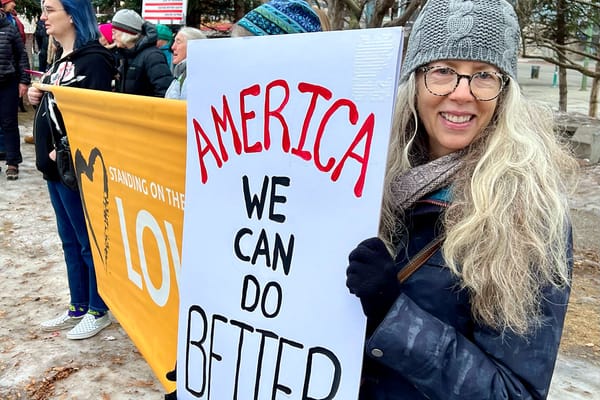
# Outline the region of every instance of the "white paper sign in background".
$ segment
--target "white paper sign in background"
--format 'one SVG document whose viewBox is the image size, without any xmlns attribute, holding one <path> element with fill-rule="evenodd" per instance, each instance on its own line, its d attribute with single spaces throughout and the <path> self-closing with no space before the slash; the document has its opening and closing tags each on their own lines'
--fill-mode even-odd
<svg viewBox="0 0 600 400">
<path fill-rule="evenodd" d="M 142 7 L 142 16 L 144 20 L 157 24 L 161 23 L 170 25 L 185 24 L 185 15 L 186 13 L 188 0 L 143 0 Z"/>
<path fill-rule="evenodd" d="M 360 241 L 377 233 L 387 151 L 403 33 L 400 28 L 390 28 L 262 37 L 203 40 L 188 42 L 188 124 L 186 188 L 178 344 L 178 399 L 330 399 L 349 400 L 358 396 L 365 324 L 359 301 L 344 287 L 348 254 Z"/>
</svg>

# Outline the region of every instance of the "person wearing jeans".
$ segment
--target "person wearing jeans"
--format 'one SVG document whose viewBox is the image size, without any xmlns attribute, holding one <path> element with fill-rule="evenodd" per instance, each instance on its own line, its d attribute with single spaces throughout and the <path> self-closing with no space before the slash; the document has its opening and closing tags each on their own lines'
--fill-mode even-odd
<svg viewBox="0 0 600 400">
<path fill-rule="evenodd" d="M 107 314 L 108 308 L 98 293 L 95 273 L 89 239 L 86 229 L 86 223 L 81 203 L 79 192 L 71 190 L 58 181 L 47 180 L 50 199 L 56 214 L 58 233 L 61 240 L 67 271 L 67 275 L 71 300 L 69 312 L 74 316 L 73 322 L 80 321 L 86 312 L 95 316 Z M 56 324 L 45 324 L 52 330 L 57 330 Z M 72 334 L 69 338 L 78 339 L 80 335 Z"/>
<path fill-rule="evenodd" d="M 49 96 L 36 87 L 31 87 L 28 93 L 30 103 L 38 106 L 34 123 L 36 166 L 43 174 L 48 186 L 49 194 L 56 216 L 58 232 L 62 242 L 71 298 L 68 309 L 57 317 L 41 323 L 41 328 L 46 331 L 54 331 L 71 328 L 67 335 L 67 339 L 84 339 L 94 336 L 111 324 L 107 306 L 101 298 L 97 288 L 94 266 L 79 189 L 72 190 L 63 183 L 56 164 L 56 149 L 53 140 L 52 126 L 46 116 L 49 105 Z M 43 84 L 56 85 L 106 91 L 111 91 L 111 85 L 116 69 L 113 55 L 97 41 L 100 35 L 94 11 L 89 0 L 44 0 L 41 19 L 45 22 L 47 33 L 53 37 L 60 46 L 56 54 L 56 60 L 41 78 Z"/>
</svg>

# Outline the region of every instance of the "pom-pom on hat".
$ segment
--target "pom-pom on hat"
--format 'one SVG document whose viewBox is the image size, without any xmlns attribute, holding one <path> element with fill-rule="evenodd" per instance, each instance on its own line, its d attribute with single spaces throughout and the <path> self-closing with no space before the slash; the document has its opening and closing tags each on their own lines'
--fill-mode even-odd
<svg viewBox="0 0 600 400">
<path fill-rule="evenodd" d="M 322 30 L 319 17 L 306 1 L 302 0 L 271 0 L 270 2 L 263 4 L 247 13 L 237 24 L 257 36 L 285 34 L 309 32 L 317 32 Z"/>
<path fill-rule="evenodd" d="M 98 27 L 100 32 L 110 45 L 111 44 L 113 43 L 112 30 L 112 24 L 110 23 L 103 23 L 105 24 L 100 24 Z"/>
<path fill-rule="evenodd" d="M 136 12 L 132 10 L 128 9 L 121 9 L 114 14 L 112 21 L 112 28 L 128 33 L 133 34 L 141 34 L 144 21 L 140 15 Z"/>
<path fill-rule="evenodd" d="M 512 6 L 506 0 L 428 0 L 414 24 L 409 38 L 405 58 L 403 62 L 400 81 L 405 81 L 411 73 L 419 67 L 440 60 L 460 60 L 484 62 L 495 66 L 516 80 L 517 72 L 517 61 L 520 38 L 518 19 Z"/>
</svg>

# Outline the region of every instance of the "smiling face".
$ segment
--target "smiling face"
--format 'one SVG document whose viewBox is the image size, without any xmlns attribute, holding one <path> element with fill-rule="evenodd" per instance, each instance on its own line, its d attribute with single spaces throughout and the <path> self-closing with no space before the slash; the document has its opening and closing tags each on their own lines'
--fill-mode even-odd
<svg viewBox="0 0 600 400">
<path fill-rule="evenodd" d="M 416 74 L 417 88 L 417 111 L 428 136 L 430 159 L 435 159 L 466 147 L 487 127 L 492 118 L 498 102 L 497 98 L 490 101 L 478 101 L 470 92 L 468 79 L 461 79 L 455 91 L 445 96 L 436 96 L 428 91 L 425 84 L 423 71 Z M 485 63 L 466 61 L 453 61 L 448 60 L 432 62 L 428 65 L 450 67 L 459 74 L 470 75 L 479 72 L 499 71 L 496 67 Z"/>
<path fill-rule="evenodd" d="M 173 44 L 171 47 L 173 55 L 172 56 L 172 62 L 175 66 L 180 63 L 186 59 L 187 55 L 187 39 L 180 31 L 175 37 Z"/>
</svg>

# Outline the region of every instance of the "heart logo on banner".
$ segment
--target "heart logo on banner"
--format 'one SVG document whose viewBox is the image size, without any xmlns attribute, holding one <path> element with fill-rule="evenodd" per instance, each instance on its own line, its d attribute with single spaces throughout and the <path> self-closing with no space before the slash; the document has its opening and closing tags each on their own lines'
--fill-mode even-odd
<svg viewBox="0 0 600 400">
<path fill-rule="evenodd" d="M 109 242 L 108 233 L 109 229 L 108 186 L 108 179 L 106 166 L 101 151 L 97 148 L 93 148 L 90 152 L 88 159 L 86 160 L 78 148 L 75 154 L 75 168 L 78 182 L 81 189 L 80 193 L 82 199 L 83 209 L 91 236 L 90 239 L 94 243 L 106 270 L 109 247 Z M 90 215 L 86 198 L 90 199 L 101 194 L 103 208 L 102 215 L 102 221 Z M 103 236 L 103 243 L 101 243 L 97 235 L 101 231 L 100 227 L 102 227 Z M 95 167 L 97 163 L 100 171 Z M 84 182 L 83 175 L 87 178 Z"/>
</svg>

